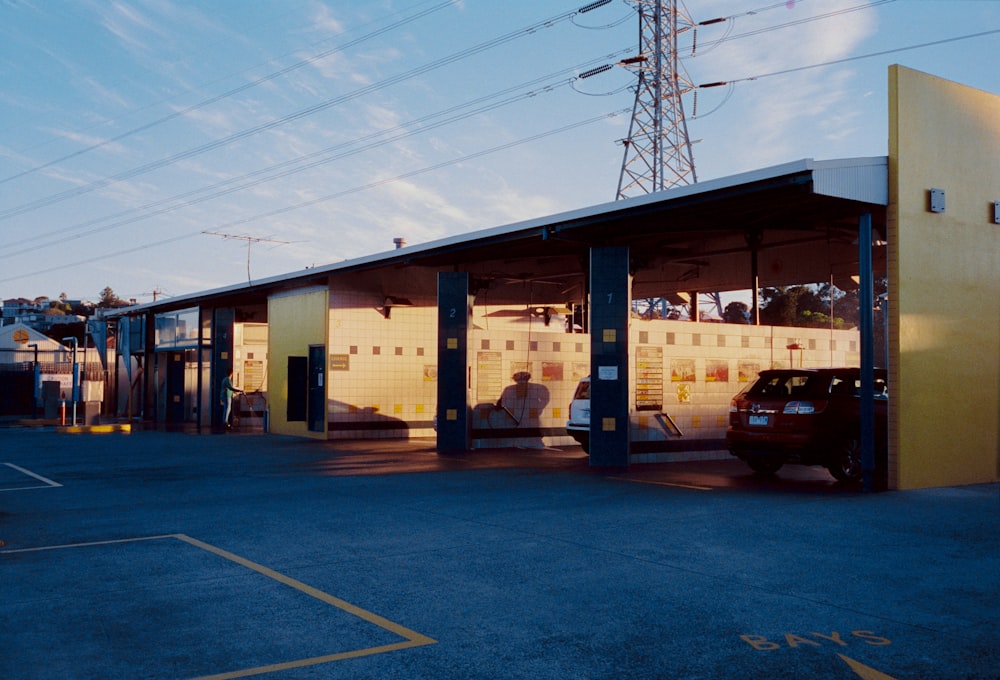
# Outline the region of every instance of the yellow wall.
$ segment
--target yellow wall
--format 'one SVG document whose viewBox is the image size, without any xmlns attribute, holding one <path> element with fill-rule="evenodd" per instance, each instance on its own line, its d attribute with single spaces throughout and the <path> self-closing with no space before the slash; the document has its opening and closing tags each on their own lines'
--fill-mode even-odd
<svg viewBox="0 0 1000 680">
<path fill-rule="evenodd" d="M 993 223 L 993 202 L 1000 200 L 1000 97 L 899 66 L 891 67 L 889 81 L 889 140 L 890 184 L 889 235 L 890 332 L 896 349 L 890 359 L 892 399 L 890 486 L 903 489 L 997 481 L 999 464 L 998 425 L 1000 410 L 1000 225 Z M 929 212 L 929 189 L 944 189 L 947 209 L 941 214 Z"/>
<path fill-rule="evenodd" d="M 326 432 L 309 432 L 306 422 L 288 422 L 287 417 L 288 378 L 287 363 L 288 356 L 308 356 L 309 345 L 327 345 L 327 322 L 329 314 L 328 290 L 314 288 L 304 292 L 280 294 L 270 297 L 268 302 L 269 348 L 268 361 L 269 371 L 268 386 L 270 410 L 270 431 L 274 433 L 321 438 L 326 438 Z"/>
</svg>

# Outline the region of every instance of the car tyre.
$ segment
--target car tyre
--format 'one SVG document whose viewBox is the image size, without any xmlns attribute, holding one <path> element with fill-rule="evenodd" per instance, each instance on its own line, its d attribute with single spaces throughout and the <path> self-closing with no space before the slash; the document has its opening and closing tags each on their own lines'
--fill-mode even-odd
<svg viewBox="0 0 1000 680">
<path fill-rule="evenodd" d="M 784 465 L 784 461 L 778 458 L 772 457 L 749 456 L 744 460 L 750 468 L 757 474 L 769 476 L 775 474 Z"/>
<path fill-rule="evenodd" d="M 827 468 L 833 477 L 839 481 L 843 482 L 860 480 L 862 476 L 861 451 L 859 438 L 850 437 L 841 441 L 834 450 L 832 459 Z"/>
</svg>

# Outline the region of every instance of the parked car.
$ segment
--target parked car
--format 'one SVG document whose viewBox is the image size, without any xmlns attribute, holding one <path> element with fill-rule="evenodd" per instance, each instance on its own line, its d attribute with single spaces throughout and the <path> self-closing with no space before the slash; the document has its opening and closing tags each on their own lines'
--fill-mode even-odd
<svg viewBox="0 0 1000 680">
<path fill-rule="evenodd" d="M 569 418 L 566 424 L 566 432 L 580 444 L 585 452 L 589 453 L 590 407 L 590 376 L 580 379 L 569 407 Z"/>
<path fill-rule="evenodd" d="M 731 400 L 726 442 L 731 454 L 746 462 L 754 471 L 770 475 L 787 463 L 825 466 L 835 478 L 842 481 L 860 479 L 862 475 L 860 443 L 860 368 L 824 368 L 820 369 L 782 369 L 762 371 L 756 381 Z M 888 397 L 886 370 L 878 369 L 874 375 L 875 430 L 877 470 L 884 467 Z"/>
</svg>

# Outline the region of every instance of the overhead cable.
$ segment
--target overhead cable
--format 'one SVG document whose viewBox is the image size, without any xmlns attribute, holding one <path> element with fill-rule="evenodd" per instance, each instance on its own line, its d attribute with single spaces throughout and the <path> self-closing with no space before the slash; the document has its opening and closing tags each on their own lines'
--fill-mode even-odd
<svg viewBox="0 0 1000 680">
<path fill-rule="evenodd" d="M 361 192 L 437 170 L 446 167 L 502 151 L 591 124 L 630 113 L 632 109 L 626 108 L 569 124 L 525 138 L 486 149 L 436 164 L 364 185 L 344 190 L 314 199 L 216 226 L 215 229 L 219 230 L 311 206 L 348 195 Z M 90 265 L 97 261 L 109 259 L 190 238 L 204 234 L 202 229 L 155 242 L 113 252 L 107 252 L 101 255 L 83 260 L 78 259 L 42 269 L 33 270 L 29 275 L 23 273 L 0 279 L 0 284 L 16 280 L 23 281 L 27 276 L 40 275 Z"/>
<path fill-rule="evenodd" d="M 750 81 L 759 80 L 764 78 L 818 68 L 901 52 L 930 47 L 953 42 L 986 36 L 1000 33 L 1000 28 L 987 31 L 965 35 L 903 47 L 860 55 L 804 66 L 791 68 L 758 75 L 725 81 L 718 81 L 696 86 L 702 89 Z"/>
<path fill-rule="evenodd" d="M 460 0 L 445 0 L 445 1 L 374 31 L 273 72 L 220 94 L 216 95 L 157 119 L 48 162 L 33 167 L 13 175 L 0 179 L 0 184 L 14 180 L 53 166 L 163 124 L 268 82 L 385 33 L 395 29 L 455 3 Z"/>
<path fill-rule="evenodd" d="M 98 189 L 166 167 L 175 163 L 228 145 L 232 143 L 281 126 L 418 76 L 527 35 L 552 27 L 576 14 L 574 10 L 491 39 L 397 75 L 337 97 L 328 99 L 290 114 L 216 140 L 81 186 L 0 211 L 0 221 L 88 193 Z"/>
<path fill-rule="evenodd" d="M 572 68 L 561 70 L 410 121 L 248 173 L 117 213 L 70 226 L 27 237 L 7 244 L 7 248 L 44 239 L 48 242 L 17 250 L 4 252 L 0 260 L 20 255 L 71 239 L 85 237 L 195 205 L 310 169 L 425 132 L 486 112 L 549 92 L 571 83 L 574 79 L 553 80 L 594 62 L 617 58 L 635 50 L 629 47 Z M 541 88 L 526 90 L 506 99 L 490 102 L 510 93 L 540 85 Z M 477 105 L 480 107 L 449 117 L 444 117 Z M 117 220 L 103 226 L 95 226 L 113 220 Z M 64 235 L 76 232 L 72 237 Z"/>
</svg>

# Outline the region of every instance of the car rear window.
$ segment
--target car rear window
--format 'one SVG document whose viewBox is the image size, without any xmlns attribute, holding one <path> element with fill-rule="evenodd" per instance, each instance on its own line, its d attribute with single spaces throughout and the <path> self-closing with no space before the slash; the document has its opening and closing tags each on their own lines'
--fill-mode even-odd
<svg viewBox="0 0 1000 680">
<path fill-rule="evenodd" d="M 748 392 L 749 396 L 757 398 L 778 398 L 802 395 L 808 392 L 812 387 L 810 382 L 816 380 L 816 376 L 811 374 L 787 373 L 762 375 Z"/>
<path fill-rule="evenodd" d="M 577 386 L 573 399 L 576 400 L 589 400 L 590 380 L 582 380 Z"/>
<path fill-rule="evenodd" d="M 821 398 L 826 395 L 860 396 L 860 378 L 856 372 L 845 371 L 844 373 L 821 372 L 817 373 L 783 372 L 763 373 L 747 392 L 748 397 L 761 399 L 772 398 L 777 399 L 802 397 Z M 884 372 L 879 372 L 874 379 L 874 391 L 876 398 L 888 399 L 888 390 Z"/>
</svg>

